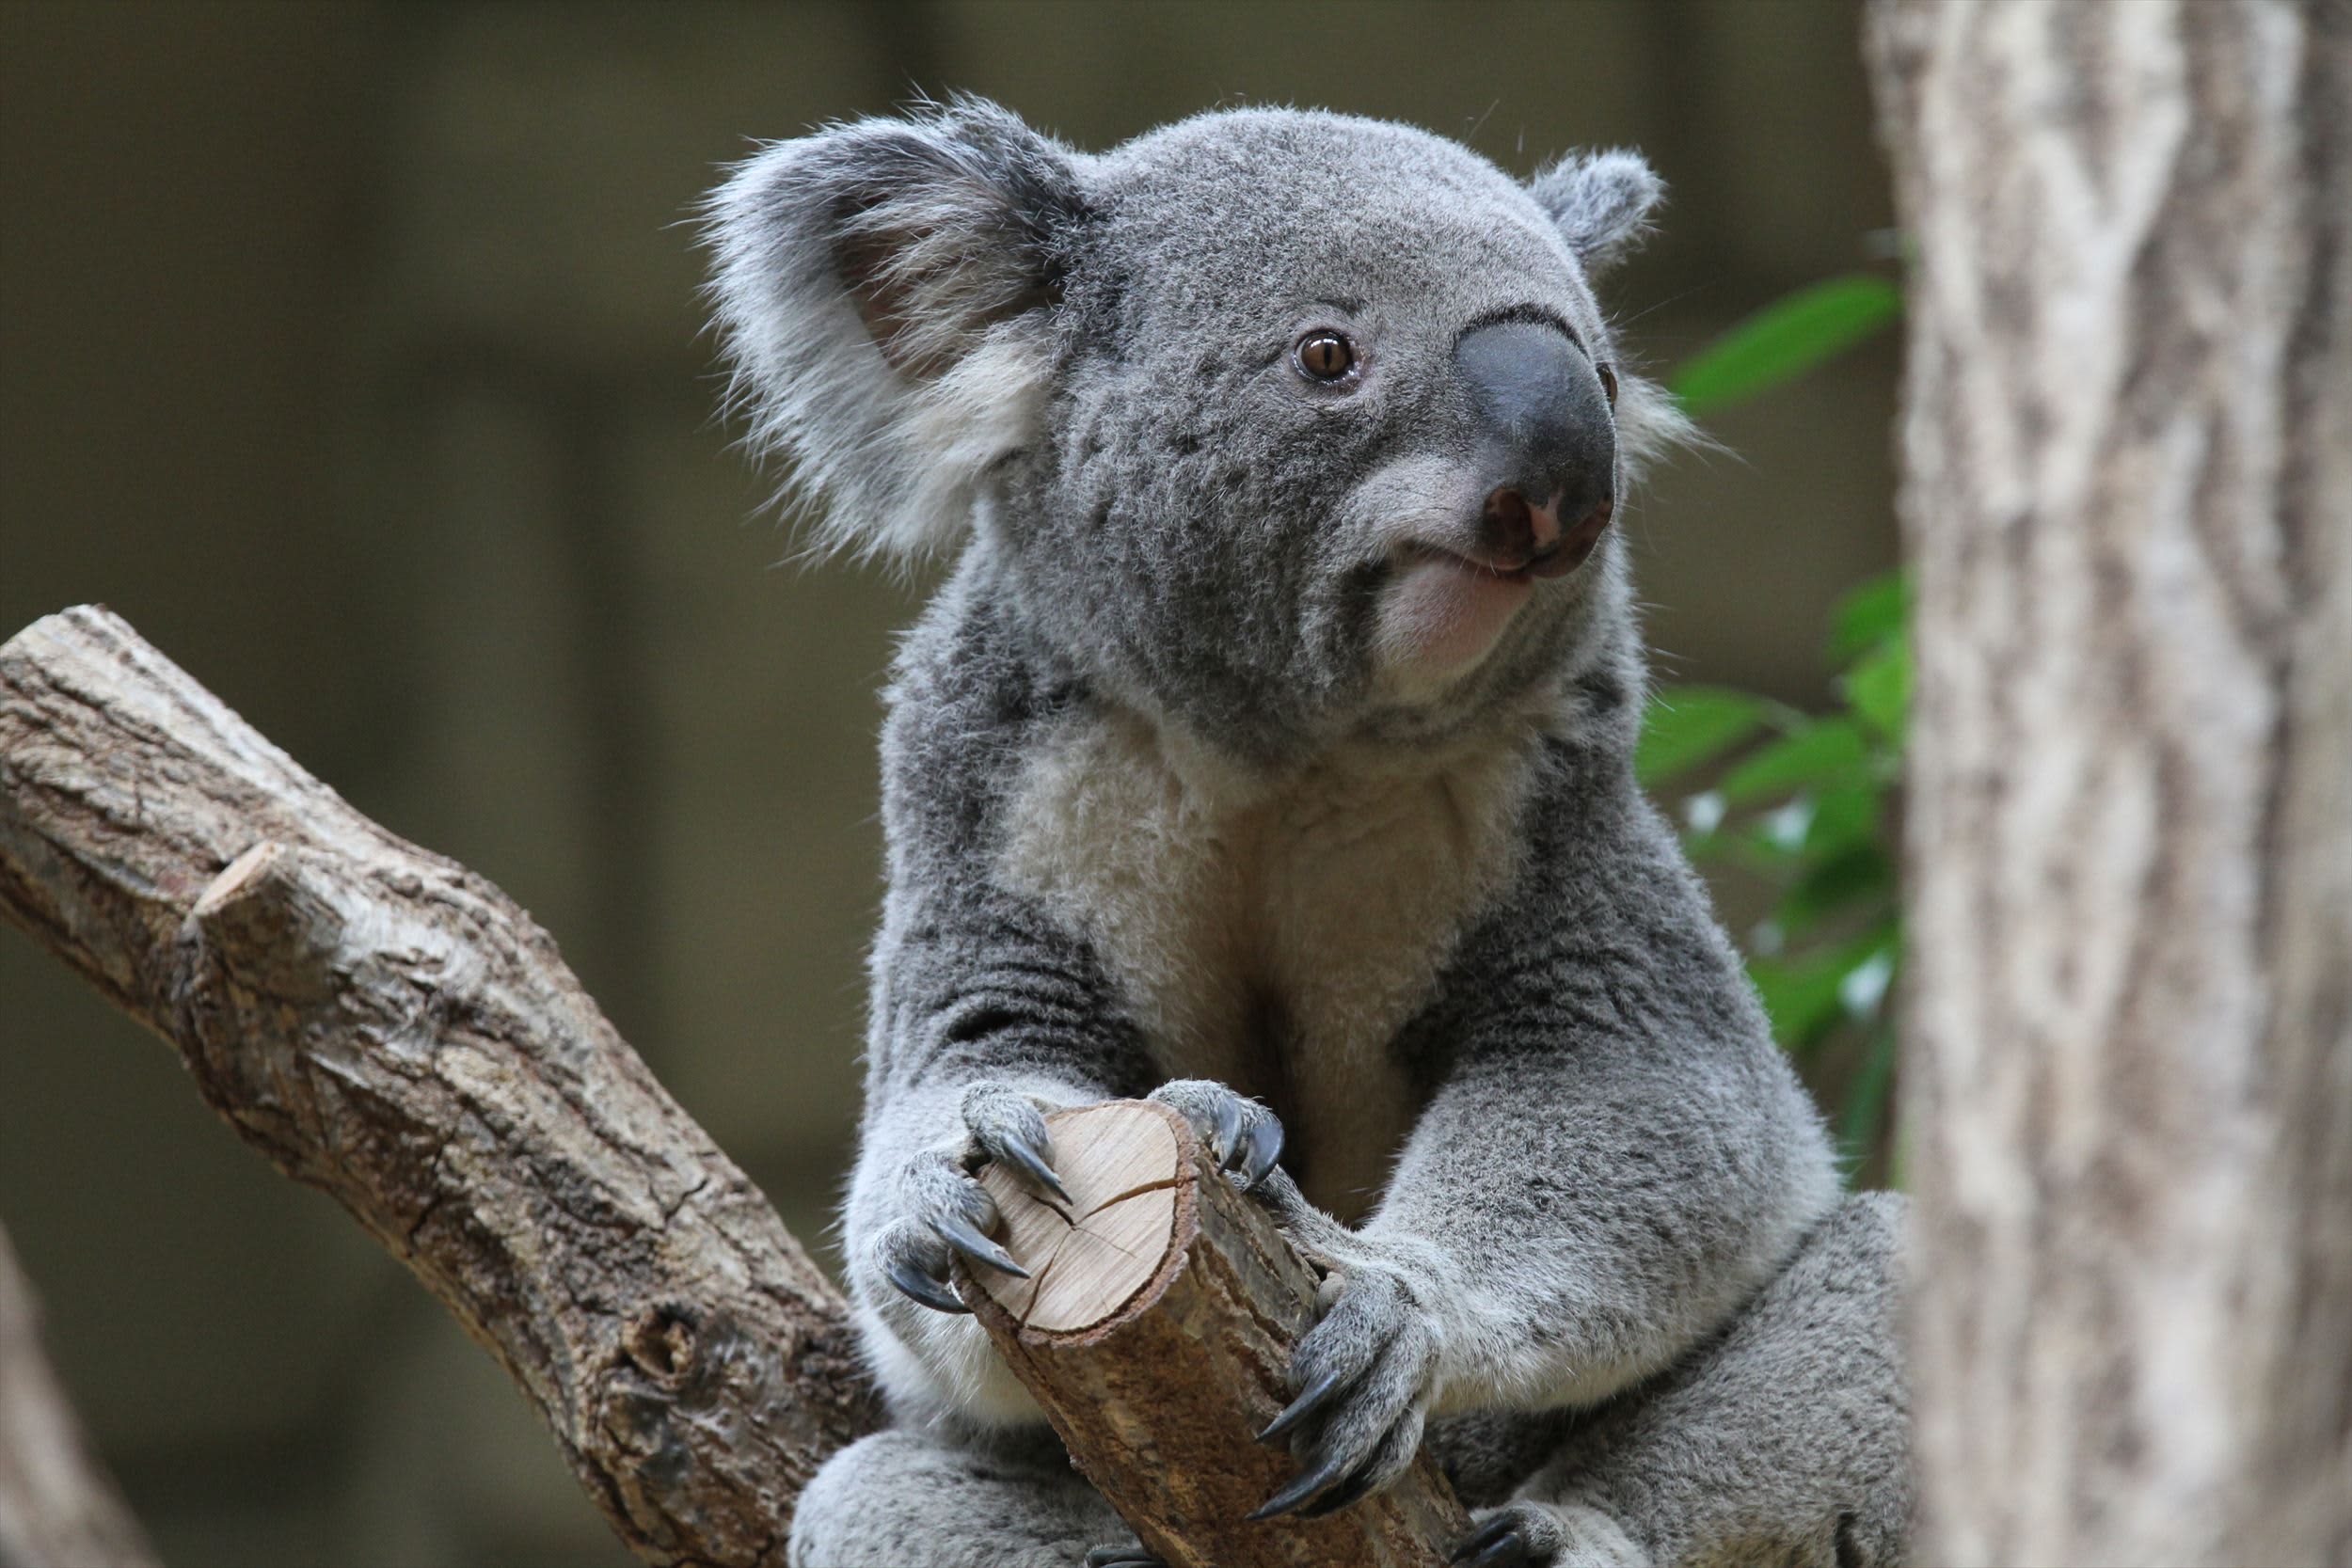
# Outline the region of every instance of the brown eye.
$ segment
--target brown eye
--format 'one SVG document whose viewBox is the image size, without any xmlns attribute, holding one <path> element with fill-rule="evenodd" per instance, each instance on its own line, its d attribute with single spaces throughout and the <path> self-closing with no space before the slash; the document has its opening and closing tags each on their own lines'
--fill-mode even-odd
<svg viewBox="0 0 2352 1568">
<path fill-rule="evenodd" d="M 1606 364 L 1599 364 L 1597 368 L 1608 404 L 1613 410 L 1617 404 L 1618 390 L 1617 379 L 1612 367 Z"/>
<path fill-rule="evenodd" d="M 1329 331 L 1318 331 L 1310 334 L 1300 341 L 1295 352 L 1298 366 L 1311 377 L 1318 381 L 1332 382 L 1344 377 L 1357 362 L 1353 344 L 1344 336 Z"/>
</svg>

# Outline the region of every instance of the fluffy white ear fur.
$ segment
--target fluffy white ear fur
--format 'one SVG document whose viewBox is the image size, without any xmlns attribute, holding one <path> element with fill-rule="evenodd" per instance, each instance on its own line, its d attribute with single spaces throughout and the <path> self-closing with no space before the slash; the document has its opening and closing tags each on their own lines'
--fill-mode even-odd
<svg viewBox="0 0 2352 1568">
<path fill-rule="evenodd" d="M 1550 216 L 1590 275 L 1597 277 L 1639 246 L 1651 230 L 1648 214 L 1664 199 L 1665 183 L 1638 153 L 1623 149 L 1563 156 L 1529 182 L 1529 193 Z"/>
<path fill-rule="evenodd" d="M 968 522 L 978 479 L 991 465 L 1032 436 L 1051 371 L 1050 309 L 1060 252 L 1082 210 L 1069 153 L 995 105 L 966 100 L 925 107 L 905 119 L 865 119 L 766 147 L 735 167 L 704 205 L 705 240 L 716 256 L 710 297 L 733 373 L 729 404 L 748 419 L 753 448 L 790 459 L 792 486 L 823 508 L 822 542 L 858 555 L 912 558 L 953 544 Z"/>
</svg>

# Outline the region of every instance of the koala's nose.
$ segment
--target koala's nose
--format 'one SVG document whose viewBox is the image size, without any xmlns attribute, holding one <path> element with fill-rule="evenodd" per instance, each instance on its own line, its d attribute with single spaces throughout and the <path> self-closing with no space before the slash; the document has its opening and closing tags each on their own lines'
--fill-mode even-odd
<svg viewBox="0 0 2352 1568">
<path fill-rule="evenodd" d="M 1500 561 L 1565 571 L 1581 562 L 1608 524 L 1613 509 L 1614 436 L 1609 398 L 1592 360 L 1554 326 L 1538 323 L 1509 321 L 1474 328 L 1458 341 L 1454 354 L 1456 373 L 1470 396 L 1485 448 L 1480 457 L 1487 482 L 1480 526 L 1482 544 Z"/>
</svg>

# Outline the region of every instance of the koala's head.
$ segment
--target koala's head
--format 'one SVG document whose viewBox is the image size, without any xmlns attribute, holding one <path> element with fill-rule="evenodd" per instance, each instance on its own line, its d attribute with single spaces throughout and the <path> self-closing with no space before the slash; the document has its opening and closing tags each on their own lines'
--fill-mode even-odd
<svg viewBox="0 0 2352 1568">
<path fill-rule="evenodd" d="M 740 166 L 710 200 L 718 310 L 759 443 L 787 452 L 838 542 L 881 554 L 935 550 L 977 529 L 990 584 L 1094 680 L 1209 741 L 1262 753 L 1359 733 L 1441 734 L 1535 687 L 1623 594 L 1612 515 L 1640 460 L 1681 430 L 1669 402 L 1620 366 L 1590 280 L 1642 236 L 1661 183 L 1629 152 L 1565 159 L 1523 184 L 1457 144 L 1400 125 L 1291 109 L 1212 112 L 1091 157 L 1068 150 L 993 105 L 965 101 L 903 119 L 864 120 L 769 148 Z"/>
</svg>

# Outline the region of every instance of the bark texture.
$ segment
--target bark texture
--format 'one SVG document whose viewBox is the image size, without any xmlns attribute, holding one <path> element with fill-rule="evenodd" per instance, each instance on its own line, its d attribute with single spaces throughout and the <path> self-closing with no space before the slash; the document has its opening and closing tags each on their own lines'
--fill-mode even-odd
<svg viewBox="0 0 2352 1568">
<path fill-rule="evenodd" d="M 1909 869 L 1913 952 L 1907 1070 L 1919 1256 L 1914 1318 L 1926 1563 L 2280 1563 L 2352 1562 L 2352 13 L 2342 4 L 1880 0 L 1869 38 L 1907 230 L 1915 244 L 1902 510 L 1918 594 Z"/>
<path fill-rule="evenodd" d="M 4 1232 L 0 1232 L 0 1568 L 153 1568 L 154 1555 L 109 1479 L 94 1464 L 76 1418 L 40 1347 L 38 1308 Z"/>
<path fill-rule="evenodd" d="M 1248 1522 L 1245 1516 L 1297 1474 L 1289 1453 L 1252 1441 L 1286 1402 L 1290 1349 L 1313 1323 L 1320 1274 L 1282 1234 L 1263 1208 L 1216 1173 L 1183 1118 L 1156 1104 L 1120 1101 L 1049 1117 L 1057 1171 L 1074 1201 L 1066 1208 L 1038 1198 L 996 1166 L 981 1176 L 1006 1218 L 1005 1244 L 1031 1277 L 965 1271 L 958 1282 L 998 1348 L 1069 1447 L 1077 1465 L 1169 1568 L 1441 1568 L 1448 1546 L 1469 1533 L 1470 1519 L 1428 1454 L 1382 1494 L 1328 1519 Z"/>
<path fill-rule="evenodd" d="M 659 1085 L 577 984 L 543 930 L 483 879 L 399 839 L 355 811 L 103 609 L 49 616 L 0 647 L 0 910 L 176 1048 L 208 1102 L 288 1175 L 330 1193 L 418 1275 L 514 1376 L 622 1539 L 652 1563 L 779 1563 L 795 1497 L 819 1462 L 880 1420 L 874 1395 L 855 1357 L 841 1299 L 757 1193 Z"/>
</svg>

